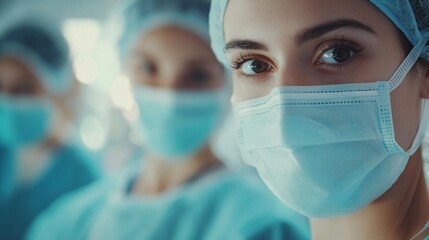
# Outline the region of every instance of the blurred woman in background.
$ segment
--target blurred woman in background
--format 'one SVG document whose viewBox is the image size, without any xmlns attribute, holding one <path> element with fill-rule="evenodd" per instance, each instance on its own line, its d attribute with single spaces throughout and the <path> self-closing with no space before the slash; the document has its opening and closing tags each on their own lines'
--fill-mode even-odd
<svg viewBox="0 0 429 240">
<path fill-rule="evenodd" d="M 37 20 L 41 18 L 29 18 L 15 21 L 6 28 L 2 28 L 0 32 L 0 239 L 22 239 L 28 226 L 37 215 L 46 208 L 56 199 L 64 193 L 74 190 L 91 182 L 97 178 L 98 174 L 94 164 L 85 151 L 69 140 L 68 131 L 74 115 L 72 104 L 77 92 L 77 82 L 74 78 L 69 58 L 67 45 L 58 28 L 54 27 L 50 22 Z"/>
</svg>

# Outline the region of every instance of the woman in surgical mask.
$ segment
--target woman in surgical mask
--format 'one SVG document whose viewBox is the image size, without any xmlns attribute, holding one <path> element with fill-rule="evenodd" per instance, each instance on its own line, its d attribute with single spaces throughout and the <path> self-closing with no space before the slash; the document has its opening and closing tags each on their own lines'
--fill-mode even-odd
<svg viewBox="0 0 429 240">
<path fill-rule="evenodd" d="M 22 239 L 28 226 L 36 216 L 62 194 L 76 189 L 95 180 L 97 173 L 95 167 L 85 152 L 65 140 L 66 129 L 72 116 L 72 110 L 69 102 L 75 94 L 76 88 L 71 70 L 66 43 L 59 30 L 37 19 L 30 18 L 8 22 L 8 27 L 1 28 L 0 35 L 0 177 L 0 239 Z"/>
<path fill-rule="evenodd" d="M 208 38 L 208 15 L 210 2 L 202 0 L 195 1 L 183 0 L 137 0 L 128 5 L 125 11 L 125 30 L 120 39 L 120 50 L 124 68 L 132 83 L 133 95 L 140 111 L 135 131 L 142 134 L 142 147 L 145 153 L 141 169 L 137 169 L 117 178 L 100 182 L 60 202 L 43 215 L 30 231 L 29 239 L 158 239 L 196 240 L 205 239 L 309 239 L 306 219 L 283 206 L 254 178 L 239 175 L 226 169 L 214 155 L 208 143 L 211 136 L 221 123 L 228 108 L 228 85 L 223 68 L 217 61 L 210 47 Z"/>
<path fill-rule="evenodd" d="M 429 0 L 389 0 L 353 1 L 334 0 L 316 1 L 270 0 L 264 1 L 220 0 L 213 2 L 210 22 L 212 45 L 218 59 L 233 70 L 233 106 L 238 125 L 240 147 L 245 161 L 257 169 L 261 177 L 274 194 L 288 206 L 310 218 L 313 239 L 429 239 L 429 192 L 424 178 L 421 145 L 426 125 L 429 121 L 429 47 Z"/>
</svg>

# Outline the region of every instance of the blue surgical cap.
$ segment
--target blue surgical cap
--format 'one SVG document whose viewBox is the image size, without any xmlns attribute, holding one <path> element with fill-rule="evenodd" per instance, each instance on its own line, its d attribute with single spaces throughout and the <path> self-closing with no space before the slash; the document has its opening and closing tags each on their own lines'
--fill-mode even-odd
<svg viewBox="0 0 429 240">
<path fill-rule="evenodd" d="M 428 42 L 429 38 L 429 0 L 370 0 L 370 2 L 376 6 L 380 10 L 398 27 L 413 46 L 417 45 L 421 41 Z M 223 23 L 224 25 L 224 16 L 228 4 L 228 0 L 214 0 L 212 2 L 210 14 L 210 35 L 212 48 L 220 62 L 227 66 L 227 61 L 224 52 L 225 40 Z M 422 52 L 421 57 L 429 60 L 429 55 L 426 53 L 429 51 L 429 47 L 426 47 Z"/>
<path fill-rule="evenodd" d="M 119 49 L 121 58 L 124 59 L 129 52 L 131 47 L 136 40 L 138 35 L 142 34 L 160 26 L 171 25 L 179 26 L 191 31 L 209 42 L 208 25 L 208 16 L 210 8 L 210 0 L 136 0 L 126 5 L 126 6 L 122 12 L 123 24 L 123 32 L 121 35 L 119 42 Z"/>
<path fill-rule="evenodd" d="M 34 19 L 28 19 L 14 22 L 0 31 L 0 57 L 6 57 L 6 56 L 18 58 L 26 64 L 36 73 L 43 83 L 43 85 L 50 93 L 57 94 L 61 94 L 70 88 L 73 77 L 71 68 L 71 64 L 69 60 L 69 50 L 66 41 L 60 31 L 60 29 L 53 26 L 49 23 Z"/>
</svg>

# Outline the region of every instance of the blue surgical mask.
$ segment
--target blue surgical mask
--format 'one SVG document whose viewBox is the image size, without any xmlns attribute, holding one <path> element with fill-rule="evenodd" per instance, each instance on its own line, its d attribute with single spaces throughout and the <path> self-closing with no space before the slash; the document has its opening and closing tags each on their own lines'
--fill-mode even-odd
<svg viewBox="0 0 429 240">
<path fill-rule="evenodd" d="M 53 115 L 53 108 L 47 99 L 39 98 L 10 97 L 2 95 L 0 97 L 0 143 L 7 146 L 15 147 L 19 147 L 33 144 L 46 139 L 48 135 Z"/>
<path fill-rule="evenodd" d="M 206 144 L 214 130 L 220 123 L 223 117 L 227 103 L 228 98 L 225 90 L 203 91 L 179 91 L 156 88 L 145 86 L 140 86 L 133 92 L 139 109 L 139 125 L 144 144 L 147 150 L 158 155 L 163 157 L 169 161 L 176 161 L 183 159 L 193 154 Z"/>
<path fill-rule="evenodd" d="M 410 149 L 406 151 L 399 146 L 395 139 L 390 98 L 390 94 L 403 80 L 418 58 L 424 45 L 420 43 L 414 48 L 389 81 L 359 84 L 348 84 L 301 87 L 291 86 L 275 88 L 268 96 L 235 104 L 234 108 L 239 127 L 239 145 L 245 161 L 257 169 L 261 177 L 274 194 L 278 196 L 283 202 L 308 217 L 333 217 L 352 213 L 368 205 L 382 195 L 394 184 L 405 168 L 409 158 L 420 147 L 425 126 L 429 120 L 428 103 L 423 102 L 420 128 Z"/>
</svg>

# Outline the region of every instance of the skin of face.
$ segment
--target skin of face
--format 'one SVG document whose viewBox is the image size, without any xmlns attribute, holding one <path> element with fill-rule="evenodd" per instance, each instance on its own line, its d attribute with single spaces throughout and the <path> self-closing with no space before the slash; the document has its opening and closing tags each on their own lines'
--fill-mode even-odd
<svg viewBox="0 0 429 240">
<path fill-rule="evenodd" d="M 128 74 L 133 84 L 140 84 L 169 89 L 184 90 L 212 90 L 221 88 L 225 84 L 224 74 L 209 45 L 206 41 L 189 31 L 180 27 L 172 26 L 164 26 L 155 29 L 147 33 L 142 34 L 136 43 L 128 60 L 127 68 Z"/>
<path fill-rule="evenodd" d="M 8 94 L 12 96 L 19 97 L 29 97 L 42 96 L 46 94 L 41 82 L 37 76 L 29 67 L 17 58 L 9 57 L 0 58 L 0 92 L 4 94 Z"/>
<path fill-rule="evenodd" d="M 389 80 L 395 71 L 408 53 L 404 52 L 399 32 L 384 14 L 367 1 L 345 0 L 326 0 L 322 1 L 312 0 L 297 1 L 287 0 L 270 0 L 266 1 L 230 0 L 227 8 L 224 21 L 226 44 L 226 54 L 233 70 L 233 78 L 234 86 L 233 99 L 237 102 L 267 95 L 276 86 L 305 86 L 350 83 L 364 83 Z M 409 149 L 417 131 L 420 118 L 421 98 L 429 98 L 428 89 L 429 75 L 424 67 L 418 65 L 408 75 L 401 85 L 391 93 L 391 99 L 396 140 L 405 151 Z M 249 71 L 249 66 L 255 67 L 256 71 Z M 331 54 L 336 52 L 336 58 Z"/>
</svg>

